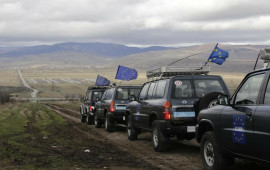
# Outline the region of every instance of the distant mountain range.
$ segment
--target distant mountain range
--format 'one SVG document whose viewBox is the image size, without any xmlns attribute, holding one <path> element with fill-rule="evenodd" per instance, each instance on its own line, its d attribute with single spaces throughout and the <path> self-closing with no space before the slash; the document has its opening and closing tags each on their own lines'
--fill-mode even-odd
<svg viewBox="0 0 270 170">
<path fill-rule="evenodd" d="M 7 68 L 55 68 L 76 67 L 80 68 L 85 67 L 99 68 L 106 67 L 115 69 L 118 65 L 122 65 L 141 70 L 147 70 L 158 67 L 165 66 L 172 62 L 191 55 L 203 52 L 206 52 L 173 64 L 176 66 L 187 66 L 195 64 L 196 65 L 204 64 L 216 44 L 207 44 L 184 47 L 175 48 L 159 46 L 154 46 L 145 48 L 131 47 L 123 45 L 108 43 L 60 43 L 62 44 L 33 46 L 27 47 L 4 47 L 0 48 L 0 69 Z M 220 66 L 213 63 L 209 63 L 211 66 L 211 70 L 218 72 L 233 72 L 246 73 L 253 70 L 254 65 L 259 51 L 259 49 L 267 47 L 263 45 L 224 45 L 220 44 L 219 47 L 229 52 L 229 57 L 225 63 Z M 258 63 L 262 66 L 262 60 Z"/>
<path fill-rule="evenodd" d="M 96 56 L 113 57 L 117 58 L 118 57 L 129 56 L 127 55 L 135 54 L 152 51 L 160 51 L 164 50 L 173 49 L 174 48 L 159 46 L 153 46 L 145 48 L 131 47 L 123 45 L 118 44 L 106 43 L 78 43 L 66 42 L 68 43 L 63 43 L 51 45 L 45 45 L 31 46 L 25 47 L 7 48 L 3 48 L 5 47 L 0 48 L 0 57 L 16 57 L 33 55 L 37 55 L 54 53 L 69 52 L 87 54 L 95 55 Z"/>
</svg>

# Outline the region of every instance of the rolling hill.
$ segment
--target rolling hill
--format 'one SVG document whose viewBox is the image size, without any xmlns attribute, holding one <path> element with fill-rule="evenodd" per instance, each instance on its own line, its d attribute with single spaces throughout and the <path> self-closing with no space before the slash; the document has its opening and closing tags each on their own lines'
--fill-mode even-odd
<svg viewBox="0 0 270 170">
<path fill-rule="evenodd" d="M 176 63 L 175 66 L 183 66 L 204 64 L 216 44 L 207 44 L 192 46 L 178 48 L 174 48 L 155 46 L 146 48 L 130 47 L 124 45 L 105 43 L 61 43 L 61 44 L 24 47 L 0 48 L 0 68 L 46 68 L 85 67 L 99 67 L 116 68 L 119 64 L 130 67 L 142 70 L 147 70 L 158 67 L 167 65 L 172 62 L 187 56 L 198 53 L 205 52 L 199 55 L 194 56 L 190 58 Z M 219 45 L 219 47 L 228 51 L 230 56 L 224 64 L 220 66 L 213 63 L 209 63 L 213 71 L 220 72 L 236 72 L 245 73 L 253 70 L 254 64 L 260 49 L 267 47 L 260 45 Z"/>
</svg>

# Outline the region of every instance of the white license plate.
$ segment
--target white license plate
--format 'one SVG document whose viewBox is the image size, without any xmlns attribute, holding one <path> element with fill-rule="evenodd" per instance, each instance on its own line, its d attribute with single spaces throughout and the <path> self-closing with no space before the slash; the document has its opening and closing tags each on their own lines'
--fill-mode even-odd
<svg viewBox="0 0 270 170">
<path fill-rule="evenodd" d="M 195 112 L 173 112 L 174 117 L 195 117 Z"/>
<path fill-rule="evenodd" d="M 119 110 L 126 110 L 126 106 L 116 106 L 116 109 Z"/>
<path fill-rule="evenodd" d="M 195 132 L 195 126 L 187 126 L 187 132 Z"/>
</svg>

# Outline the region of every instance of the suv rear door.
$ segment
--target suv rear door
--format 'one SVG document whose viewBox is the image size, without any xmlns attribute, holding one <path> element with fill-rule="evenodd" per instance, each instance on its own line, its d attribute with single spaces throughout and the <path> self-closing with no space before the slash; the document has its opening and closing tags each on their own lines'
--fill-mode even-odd
<svg viewBox="0 0 270 170">
<path fill-rule="evenodd" d="M 184 77 L 183 78 L 179 77 L 174 78 L 176 79 L 172 79 L 171 84 L 172 84 L 171 97 L 172 114 L 171 119 L 173 123 L 177 124 L 188 125 L 192 125 L 194 126 L 196 122 L 196 118 L 193 103 L 194 105 L 195 100 L 194 87 L 192 80 L 192 79 Z M 195 132 L 195 128 L 191 131 Z"/>
<path fill-rule="evenodd" d="M 253 129 L 254 123 L 254 119 L 253 119 L 255 111 L 258 107 L 259 95 L 262 89 L 262 86 L 265 75 L 266 74 L 261 72 L 259 73 L 252 74 L 246 77 L 237 90 L 232 99 L 232 107 L 225 107 L 222 113 L 220 119 L 221 135 L 221 141 L 226 148 L 232 152 L 250 156 L 254 155 L 254 150 L 252 149 L 254 146 L 254 133 Z"/>
</svg>

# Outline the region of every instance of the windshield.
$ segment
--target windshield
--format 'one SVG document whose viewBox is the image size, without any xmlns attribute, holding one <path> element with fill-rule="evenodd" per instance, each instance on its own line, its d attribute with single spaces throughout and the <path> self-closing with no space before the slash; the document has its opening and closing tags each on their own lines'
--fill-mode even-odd
<svg viewBox="0 0 270 170">
<path fill-rule="evenodd" d="M 201 80 L 194 80 L 194 82 L 196 94 L 197 97 L 202 97 L 209 93 L 214 92 L 220 92 L 224 93 L 223 87 L 222 86 L 219 80 L 208 80 L 205 79 Z"/>
<path fill-rule="evenodd" d="M 119 100 L 129 100 L 129 96 L 132 95 L 136 95 L 134 96 L 138 97 L 140 91 L 141 90 L 137 88 L 135 89 L 136 88 L 132 89 L 122 88 L 117 88 L 116 98 L 114 99 Z"/>
</svg>

